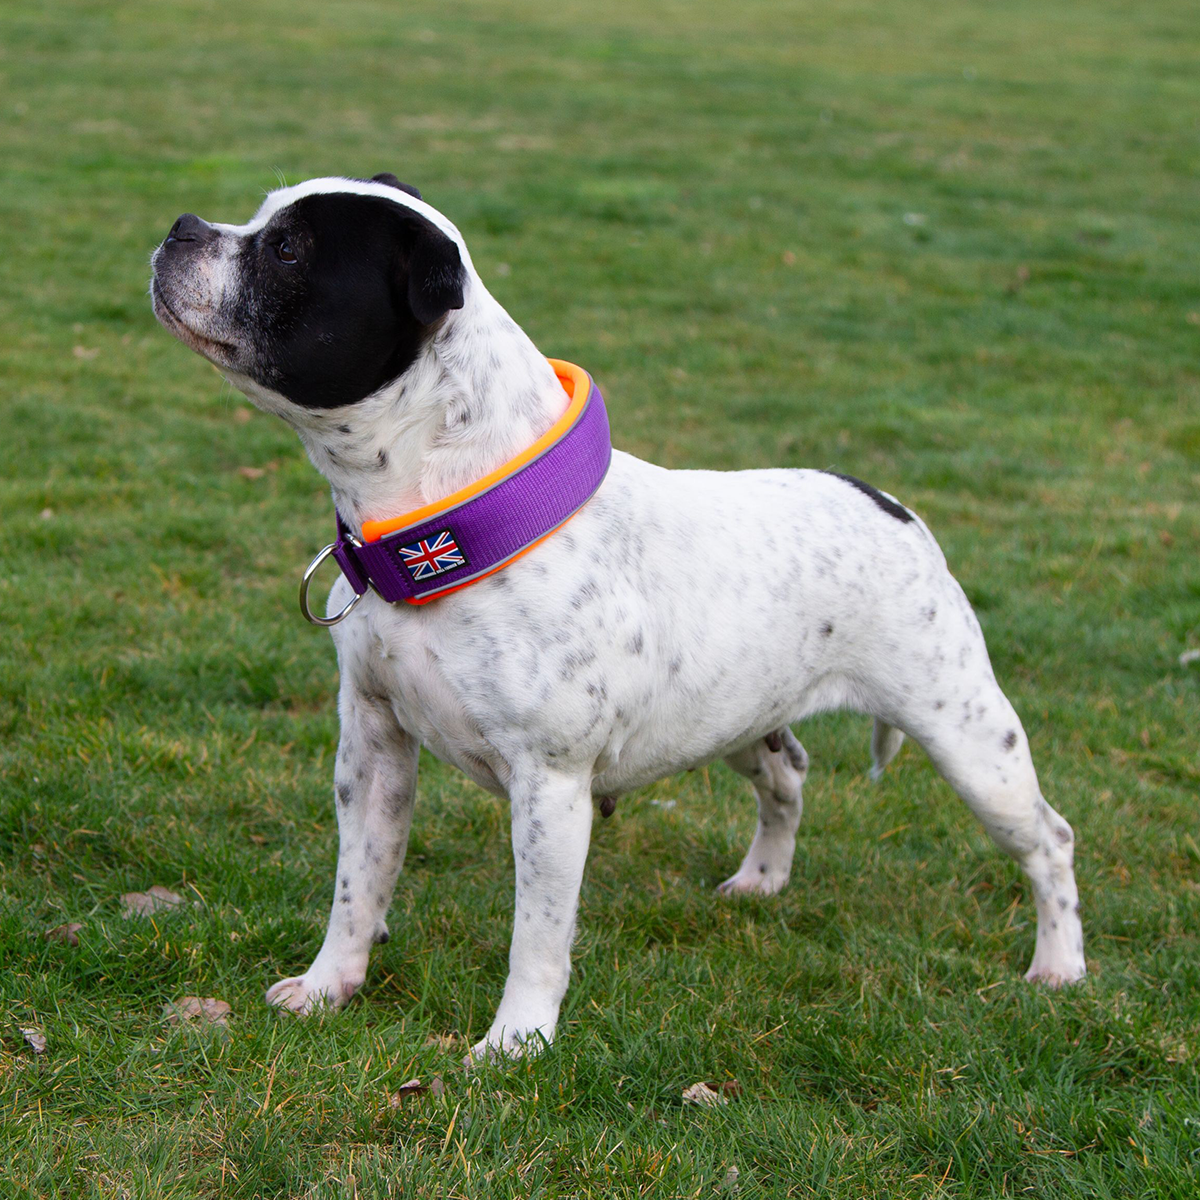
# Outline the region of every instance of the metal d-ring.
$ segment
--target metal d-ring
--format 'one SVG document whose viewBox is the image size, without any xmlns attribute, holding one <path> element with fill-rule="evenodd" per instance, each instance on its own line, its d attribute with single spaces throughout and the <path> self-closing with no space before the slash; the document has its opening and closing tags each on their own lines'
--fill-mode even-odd
<svg viewBox="0 0 1200 1200">
<path fill-rule="evenodd" d="M 311 580 L 322 564 L 336 549 L 336 542 L 326 546 L 315 556 L 303 574 L 299 591 L 300 610 L 305 619 L 313 624 L 326 627 L 335 625 L 348 616 L 362 598 L 362 594 L 355 594 L 348 604 L 338 613 L 330 617 L 318 616 L 311 611 L 308 602 L 308 593 Z"/>
</svg>

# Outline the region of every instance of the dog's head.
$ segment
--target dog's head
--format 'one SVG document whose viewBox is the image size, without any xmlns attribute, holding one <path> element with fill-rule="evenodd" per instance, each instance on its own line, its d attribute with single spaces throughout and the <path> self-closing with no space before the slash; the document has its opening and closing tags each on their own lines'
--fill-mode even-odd
<svg viewBox="0 0 1200 1200">
<path fill-rule="evenodd" d="M 153 256 L 152 300 L 156 317 L 173 335 L 239 381 L 245 380 L 305 408 L 330 408 L 355 403 L 402 375 L 448 312 L 462 307 L 470 276 L 468 255 L 456 227 L 392 175 L 379 175 L 366 182 L 338 178 L 319 179 L 271 193 L 248 225 L 209 224 L 191 213 L 180 217 Z"/>
</svg>

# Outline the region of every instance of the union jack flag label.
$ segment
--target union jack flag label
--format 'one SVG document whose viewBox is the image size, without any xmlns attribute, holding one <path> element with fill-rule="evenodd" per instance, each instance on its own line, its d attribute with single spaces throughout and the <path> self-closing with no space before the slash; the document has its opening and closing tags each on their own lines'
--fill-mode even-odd
<svg viewBox="0 0 1200 1200">
<path fill-rule="evenodd" d="M 402 562 L 415 582 L 419 582 L 466 565 L 466 558 L 450 530 L 446 529 L 419 541 L 399 547 L 399 554 Z"/>
</svg>

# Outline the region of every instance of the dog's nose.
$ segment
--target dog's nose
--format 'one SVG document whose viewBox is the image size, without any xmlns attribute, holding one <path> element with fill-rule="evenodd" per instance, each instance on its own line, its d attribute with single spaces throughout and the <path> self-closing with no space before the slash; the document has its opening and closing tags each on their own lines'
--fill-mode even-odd
<svg viewBox="0 0 1200 1200">
<path fill-rule="evenodd" d="M 218 231 L 196 215 L 188 213 L 179 217 L 173 225 L 166 238 L 166 242 L 207 244 L 218 236 Z"/>
</svg>

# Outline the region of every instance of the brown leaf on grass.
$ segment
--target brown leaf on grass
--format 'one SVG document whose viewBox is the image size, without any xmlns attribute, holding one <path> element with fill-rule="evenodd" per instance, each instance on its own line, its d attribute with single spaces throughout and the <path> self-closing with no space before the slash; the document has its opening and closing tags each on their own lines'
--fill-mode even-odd
<svg viewBox="0 0 1200 1200">
<path fill-rule="evenodd" d="M 723 1105 L 741 1093 L 741 1085 L 735 1080 L 730 1080 L 720 1083 L 698 1082 L 683 1091 L 682 1098 L 684 1103 L 708 1107 Z"/>
<path fill-rule="evenodd" d="M 241 476 L 250 480 L 256 480 L 263 477 L 266 473 L 277 471 L 280 465 L 277 460 L 269 460 L 261 467 L 245 465 L 237 467 L 237 473 Z"/>
<path fill-rule="evenodd" d="M 77 948 L 80 944 L 78 934 L 84 927 L 81 923 L 69 923 L 44 931 L 43 936 L 46 940 L 60 941 L 73 948 Z"/>
<path fill-rule="evenodd" d="M 34 1028 L 21 1027 L 20 1031 L 27 1045 L 38 1055 L 45 1054 L 47 1047 L 47 1041 L 45 1035 L 40 1031 Z"/>
<path fill-rule="evenodd" d="M 200 1024 L 212 1024 L 227 1027 L 232 1010 L 229 1004 L 215 998 L 184 997 L 164 1007 L 164 1016 L 170 1024 L 175 1025 L 194 1021 Z"/>
<path fill-rule="evenodd" d="M 1014 277 L 1005 288 L 1008 295 L 1015 295 L 1030 281 L 1030 271 L 1027 265 L 1021 264 L 1017 269 Z"/>
<path fill-rule="evenodd" d="M 423 1084 L 419 1078 L 415 1078 L 403 1084 L 393 1093 L 389 1097 L 389 1105 L 393 1108 L 398 1107 L 407 1100 L 420 1094 L 427 1092 L 436 1097 L 440 1097 L 444 1092 L 444 1084 L 441 1078 L 435 1076 L 428 1085 Z"/>
<path fill-rule="evenodd" d="M 122 907 L 122 916 L 127 917 L 150 915 L 160 910 L 180 906 L 184 901 L 183 897 L 159 885 L 155 885 L 144 893 L 129 893 L 121 895 Z"/>
<path fill-rule="evenodd" d="M 455 1050 L 463 1041 L 461 1035 L 453 1033 L 449 1034 L 437 1034 L 433 1033 L 427 1037 L 424 1044 L 428 1046 L 435 1046 L 440 1050 L 449 1052 Z"/>
</svg>

